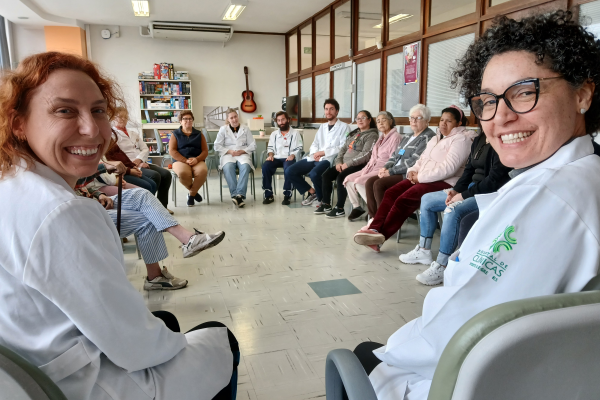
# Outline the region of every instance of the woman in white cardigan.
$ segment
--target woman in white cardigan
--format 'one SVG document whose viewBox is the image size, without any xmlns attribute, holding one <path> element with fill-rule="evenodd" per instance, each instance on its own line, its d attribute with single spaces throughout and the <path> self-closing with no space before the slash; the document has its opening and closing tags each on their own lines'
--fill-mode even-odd
<svg viewBox="0 0 600 400">
<path fill-rule="evenodd" d="M 91 62 L 71 55 L 52 52 L 33 55 L 22 61 L 17 70 L 3 74 L 0 86 L 0 203 L 3 213 L 0 223 L 0 323 L 0 343 L 19 354 L 51 378 L 70 400 L 107 399 L 148 400 L 153 399 L 232 399 L 232 377 L 240 353 L 235 339 L 223 324 L 213 323 L 186 334 L 179 333 L 175 317 L 163 311 L 163 317 L 172 329 L 148 311 L 143 299 L 127 279 L 119 236 L 110 217 L 97 201 L 77 196 L 73 189 L 78 178 L 92 175 L 110 143 L 111 134 L 110 121 L 120 97 L 117 88 L 99 73 Z"/>
</svg>

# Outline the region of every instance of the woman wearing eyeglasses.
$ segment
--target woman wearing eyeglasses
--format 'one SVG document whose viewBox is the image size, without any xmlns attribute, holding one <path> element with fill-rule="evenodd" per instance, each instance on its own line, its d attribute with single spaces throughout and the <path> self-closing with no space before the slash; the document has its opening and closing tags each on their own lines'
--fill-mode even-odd
<svg viewBox="0 0 600 400">
<path fill-rule="evenodd" d="M 390 337 L 385 346 L 374 343 L 360 345 L 355 352 L 360 354 L 379 400 L 425 400 L 428 396 L 438 361 L 447 344 L 460 327 L 480 312 L 501 303 L 537 296 L 578 292 L 597 274 L 600 261 L 600 158 L 595 155 L 591 136 L 600 126 L 600 49 L 593 35 L 573 20 L 570 12 L 558 11 L 550 14 L 533 16 L 516 21 L 503 16 L 471 45 L 452 76 L 461 96 L 468 100 L 487 137 L 503 164 L 511 168 L 511 180 L 496 193 L 476 196 L 481 216 L 463 242 L 458 256 L 446 268 L 443 287 L 432 289 L 425 298 L 422 316 L 406 324 Z M 527 378 L 522 382 L 506 386 L 506 398 L 515 398 Z"/>
<path fill-rule="evenodd" d="M 431 112 L 429 108 L 422 104 L 417 104 L 410 109 L 409 114 L 410 125 L 413 132 L 412 136 L 408 134 L 404 135 L 399 145 L 387 162 L 383 167 L 379 169 L 378 175 L 370 178 L 365 183 L 368 211 L 370 218 L 374 217 L 382 200 L 386 190 L 405 179 L 408 168 L 412 167 L 417 161 L 425 149 L 430 139 L 435 136 L 435 132 L 428 126 L 431 116 Z"/>
</svg>

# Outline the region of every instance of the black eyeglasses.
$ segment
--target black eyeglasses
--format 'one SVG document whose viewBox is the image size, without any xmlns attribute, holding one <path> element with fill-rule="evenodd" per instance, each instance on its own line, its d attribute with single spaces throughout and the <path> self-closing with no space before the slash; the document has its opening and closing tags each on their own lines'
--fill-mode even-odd
<svg viewBox="0 0 600 400">
<path fill-rule="evenodd" d="M 518 114 L 523 114 L 531 111 L 537 104 L 540 92 L 540 81 L 562 78 L 561 75 L 556 77 L 527 79 L 516 83 L 508 87 L 502 95 L 497 95 L 492 93 L 486 92 L 479 93 L 469 98 L 469 105 L 475 116 L 482 121 L 488 121 L 494 118 L 497 111 L 498 104 L 500 99 L 504 100 L 509 109 Z"/>
</svg>

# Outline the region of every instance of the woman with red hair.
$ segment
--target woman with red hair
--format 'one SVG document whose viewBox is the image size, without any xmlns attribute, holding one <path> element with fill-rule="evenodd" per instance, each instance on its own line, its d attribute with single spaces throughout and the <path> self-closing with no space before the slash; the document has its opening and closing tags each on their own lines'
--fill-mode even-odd
<svg viewBox="0 0 600 400">
<path fill-rule="evenodd" d="M 93 175 L 101 158 L 111 143 L 111 121 L 121 97 L 118 87 L 103 76 L 92 62 L 70 55 L 51 52 L 27 57 L 14 72 L 5 72 L 0 82 L 0 205 L 2 209 L 0 247 L 0 343 L 24 357 L 52 379 L 69 399 L 229 399 L 235 397 L 236 367 L 239 360 L 237 341 L 224 325 L 217 323 L 202 324 L 186 334 L 181 334 L 174 315 L 163 312 L 158 318 L 148 311 L 142 297 L 127 280 L 119 236 L 110 217 L 97 201 L 77 196 L 73 190 L 78 178 Z"/>
</svg>

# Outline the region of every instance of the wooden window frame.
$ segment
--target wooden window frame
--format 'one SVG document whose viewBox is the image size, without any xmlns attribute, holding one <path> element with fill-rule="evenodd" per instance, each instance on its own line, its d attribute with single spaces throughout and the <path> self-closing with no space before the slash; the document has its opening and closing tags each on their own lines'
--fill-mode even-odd
<svg viewBox="0 0 600 400">
<path fill-rule="evenodd" d="M 353 9 L 352 3 L 353 4 L 355 0 L 344 0 L 332 5 L 331 11 L 332 10 L 331 16 L 332 15 L 331 31 L 332 33 L 332 65 L 334 65 L 345 62 L 350 61 L 350 56 L 346 55 L 336 59 L 335 56 L 335 10 L 340 7 L 347 3 L 351 3 L 351 13 Z M 354 18 L 350 18 L 352 19 L 350 33 L 351 34 L 350 41 L 350 45 L 351 49 L 354 49 L 354 41 L 353 32 Z"/>
<path fill-rule="evenodd" d="M 334 39 L 332 35 L 333 15 L 331 6 L 313 17 L 313 31 L 314 49 L 318 48 L 317 47 L 316 42 L 316 22 L 320 19 L 329 13 L 330 22 L 330 28 L 329 55 L 329 59 L 327 62 L 316 65 L 316 50 L 314 53 L 313 66 L 314 64 L 313 70 L 320 70 L 325 68 L 329 68 L 332 64 L 333 55 L 332 50 L 333 46 L 332 42 L 332 38 Z"/>
<path fill-rule="evenodd" d="M 333 88 L 333 73 L 329 70 L 321 70 L 313 73 L 313 122 L 318 123 L 324 123 L 328 121 L 324 118 L 316 118 L 316 112 L 317 106 L 315 100 L 316 98 L 314 94 L 315 92 L 315 82 L 317 76 L 322 75 L 329 74 L 329 91 L 328 98 L 332 98 Z"/>
<path fill-rule="evenodd" d="M 312 72 L 315 62 L 315 55 L 313 51 L 311 59 L 311 64 L 309 68 L 301 69 L 302 63 L 300 58 L 303 53 L 300 48 L 302 42 L 301 37 L 301 33 L 302 29 L 306 28 L 307 26 L 312 24 L 311 31 L 311 45 L 314 49 L 315 40 L 314 42 L 314 24 L 312 19 L 311 19 L 298 27 L 298 40 L 299 72 L 299 76 Z"/>
</svg>

